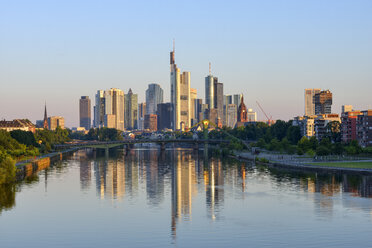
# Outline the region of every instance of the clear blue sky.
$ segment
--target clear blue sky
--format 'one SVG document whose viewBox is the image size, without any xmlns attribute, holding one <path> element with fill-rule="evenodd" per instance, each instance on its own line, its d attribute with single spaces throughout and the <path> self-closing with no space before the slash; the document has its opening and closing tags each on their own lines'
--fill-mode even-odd
<svg viewBox="0 0 372 248">
<path fill-rule="evenodd" d="M 129 88 L 139 95 L 140 102 L 144 100 L 144 93 L 149 83 L 160 83 L 165 92 L 165 99 L 169 100 L 169 52 L 172 47 L 172 38 L 176 39 L 176 62 L 180 68 L 191 72 L 191 85 L 198 90 L 198 97 L 204 99 L 204 78 L 208 73 L 208 62 L 212 62 L 212 71 L 224 84 L 225 94 L 244 93 L 246 106 L 257 111 L 260 119 L 265 119 L 254 101 L 259 101 L 269 115 L 286 120 L 304 113 L 303 88 L 317 88 L 330 89 L 334 95 L 333 112 L 339 113 L 341 104 L 352 104 L 358 109 L 372 108 L 372 1 L 349 0 L 267 1 L 91 1 L 37 1 L 0 0 L 0 119 L 28 118 L 33 121 L 43 118 L 44 101 L 47 101 L 48 115 L 64 115 L 67 127 L 78 126 L 78 100 L 80 96 L 87 95 L 93 98 L 96 90 L 117 87 L 127 92 Z"/>
</svg>

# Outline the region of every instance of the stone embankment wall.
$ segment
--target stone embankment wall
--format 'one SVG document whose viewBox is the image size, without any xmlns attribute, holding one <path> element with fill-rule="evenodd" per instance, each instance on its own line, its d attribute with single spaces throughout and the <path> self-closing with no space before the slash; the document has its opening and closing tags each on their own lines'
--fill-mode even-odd
<svg viewBox="0 0 372 248">
<path fill-rule="evenodd" d="M 68 156 L 73 154 L 77 149 L 70 149 L 65 151 L 48 154 L 43 157 L 41 157 L 32 161 L 19 165 L 17 165 L 17 169 L 16 176 L 17 181 L 20 181 L 36 173 L 49 167 L 53 162 L 60 161 Z"/>
</svg>

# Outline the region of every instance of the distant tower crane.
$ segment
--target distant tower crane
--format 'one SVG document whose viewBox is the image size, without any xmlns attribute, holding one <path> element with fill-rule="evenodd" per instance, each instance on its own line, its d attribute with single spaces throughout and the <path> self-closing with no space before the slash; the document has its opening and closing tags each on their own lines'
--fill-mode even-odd
<svg viewBox="0 0 372 248">
<path fill-rule="evenodd" d="M 263 113 L 267 119 L 267 121 L 268 125 L 274 124 L 273 123 L 272 116 L 270 116 L 270 119 L 268 116 L 261 106 L 257 100 L 256 102 L 257 104 L 260 109 Z"/>
</svg>

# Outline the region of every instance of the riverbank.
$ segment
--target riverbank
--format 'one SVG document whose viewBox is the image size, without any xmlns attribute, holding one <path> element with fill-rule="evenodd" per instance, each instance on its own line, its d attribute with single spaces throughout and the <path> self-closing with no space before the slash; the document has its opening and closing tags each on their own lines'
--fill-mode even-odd
<svg viewBox="0 0 372 248">
<path fill-rule="evenodd" d="M 16 180 L 19 181 L 23 180 L 28 177 L 37 172 L 43 170 L 47 168 L 54 162 L 59 161 L 65 158 L 73 153 L 79 149 L 77 148 L 71 148 L 73 149 L 69 149 L 62 151 L 50 153 L 31 159 L 26 160 L 17 162 L 16 165 L 17 170 L 16 171 Z"/>
<path fill-rule="evenodd" d="M 349 160 L 335 161 L 323 162 L 313 161 L 314 158 L 300 157 L 293 155 L 272 154 L 266 153 L 261 153 L 258 155 L 254 155 L 248 152 L 235 152 L 234 157 L 238 159 L 248 160 L 252 160 L 258 163 L 263 164 L 274 167 L 293 168 L 301 170 L 335 172 L 333 171 L 342 172 L 352 172 L 366 174 L 372 174 L 372 159 L 366 160 Z"/>
</svg>

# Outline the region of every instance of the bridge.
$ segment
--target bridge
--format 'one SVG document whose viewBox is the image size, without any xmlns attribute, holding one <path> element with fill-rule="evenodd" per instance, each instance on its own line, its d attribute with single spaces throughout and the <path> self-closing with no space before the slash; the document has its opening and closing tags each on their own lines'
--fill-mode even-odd
<svg viewBox="0 0 372 248">
<path fill-rule="evenodd" d="M 195 150 L 199 149 L 199 145 L 202 144 L 206 145 L 210 144 L 227 144 L 231 142 L 231 140 L 223 139 L 209 139 L 208 134 L 209 126 L 213 126 L 217 130 L 224 133 L 228 136 L 233 140 L 240 142 L 249 149 L 249 144 L 245 141 L 239 139 L 220 128 L 215 124 L 209 120 L 205 119 L 196 124 L 183 132 L 197 131 L 198 126 L 202 131 L 203 135 L 203 139 L 185 139 L 181 138 L 175 139 L 129 139 L 118 141 L 83 141 L 78 143 L 74 143 L 55 145 L 54 148 L 58 150 L 60 149 L 79 148 L 87 148 L 106 149 L 106 151 L 111 148 L 122 146 L 125 146 L 127 150 L 131 149 L 135 144 L 143 144 L 148 143 L 159 144 L 161 150 L 165 150 L 166 144 L 173 143 L 177 143 L 192 144 Z M 207 146 L 203 147 L 208 150 Z"/>
<path fill-rule="evenodd" d="M 231 141 L 227 140 L 205 139 L 130 139 L 132 140 L 126 139 L 128 140 L 114 141 L 84 141 L 76 143 L 72 143 L 56 145 L 53 147 L 58 150 L 64 149 L 75 148 L 89 148 L 104 149 L 108 149 L 123 146 L 125 146 L 127 150 L 131 149 L 135 144 L 144 144 L 146 143 L 159 144 L 161 150 L 165 150 L 166 144 L 175 143 L 192 144 L 194 149 L 199 149 L 199 144 L 227 144 Z"/>
</svg>

